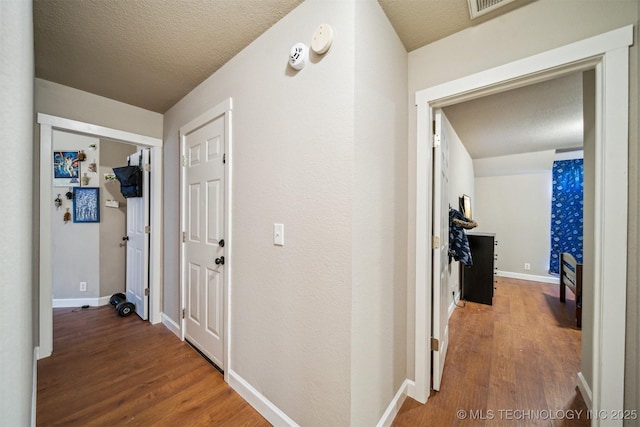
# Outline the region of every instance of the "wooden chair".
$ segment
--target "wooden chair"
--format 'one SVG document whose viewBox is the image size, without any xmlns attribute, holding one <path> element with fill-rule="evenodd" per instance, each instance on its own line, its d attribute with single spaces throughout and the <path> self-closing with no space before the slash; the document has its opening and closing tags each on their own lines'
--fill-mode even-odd
<svg viewBox="0 0 640 427">
<path fill-rule="evenodd" d="M 567 286 L 575 295 L 576 307 L 576 326 L 581 329 L 582 305 L 582 271 L 583 267 L 581 263 L 578 263 L 574 257 L 569 253 L 561 253 L 560 258 L 560 302 L 566 302 L 566 290 Z"/>
</svg>

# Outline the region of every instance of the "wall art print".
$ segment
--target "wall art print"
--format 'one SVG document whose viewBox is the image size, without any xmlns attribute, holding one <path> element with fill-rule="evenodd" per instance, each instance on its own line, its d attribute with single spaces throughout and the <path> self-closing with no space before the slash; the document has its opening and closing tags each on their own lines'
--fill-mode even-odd
<svg viewBox="0 0 640 427">
<path fill-rule="evenodd" d="M 75 187 L 73 190 L 74 195 L 73 200 L 73 223 L 95 223 L 100 221 L 99 198 L 99 188 L 95 187 Z"/>
<path fill-rule="evenodd" d="M 80 173 L 80 169 L 78 157 L 78 151 L 53 151 L 53 183 L 54 187 L 76 187 L 80 185 L 79 175 Z"/>
</svg>

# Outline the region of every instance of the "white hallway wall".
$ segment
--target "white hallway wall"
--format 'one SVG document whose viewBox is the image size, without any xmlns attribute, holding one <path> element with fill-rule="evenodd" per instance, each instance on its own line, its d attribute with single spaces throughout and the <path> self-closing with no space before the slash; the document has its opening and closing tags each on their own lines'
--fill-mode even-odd
<svg viewBox="0 0 640 427">
<path fill-rule="evenodd" d="M 233 97 L 233 239 L 231 368 L 300 425 L 348 425 L 355 420 L 375 424 L 406 376 L 405 285 L 406 257 L 405 202 L 406 80 L 406 55 L 375 0 L 330 2 L 309 0 L 299 6 L 168 111 L 165 117 L 165 196 L 167 201 L 179 194 L 179 127 L 227 98 Z M 179 205 L 167 203 L 165 213 L 165 286 L 164 312 L 176 322 L 179 314 Z M 296 41 L 307 41 L 320 23 L 332 24 L 336 33 L 334 44 L 324 57 L 313 56 L 306 68 L 297 73 L 287 67 L 287 52 Z M 359 40 L 354 27 L 383 40 L 382 52 L 356 52 L 356 46 L 370 46 Z M 285 247 L 273 246 L 272 231 L 274 222 L 285 224 Z M 381 69 L 379 75 L 366 66 L 375 61 Z M 398 69 L 385 55 L 401 61 Z M 362 124 L 376 123 L 373 129 L 365 129 Z"/>
<path fill-rule="evenodd" d="M 63 205 L 57 209 L 52 199 L 50 207 L 52 218 L 51 228 L 52 232 L 52 295 L 54 300 L 82 298 L 98 298 L 100 289 L 100 276 L 99 272 L 100 264 L 99 248 L 100 236 L 100 223 L 73 223 L 73 200 L 68 200 L 65 195 L 69 191 L 73 191 L 73 187 L 60 187 L 52 186 L 52 195 L 54 199 L 59 195 Z M 89 143 L 99 145 L 98 138 L 58 131 L 53 131 L 53 151 L 76 151 L 83 150 L 88 157 L 86 161 L 79 163 L 79 179 L 86 173 L 90 180 L 88 187 L 99 187 L 97 173 L 87 172 L 87 166 L 95 158 L 99 165 L 99 150 L 93 151 L 88 150 Z M 70 221 L 64 222 L 63 217 L 68 208 L 71 217 Z M 86 291 L 80 291 L 79 286 L 80 282 L 87 282 Z"/>
<path fill-rule="evenodd" d="M 472 204 L 472 215 L 475 220 L 476 190 L 475 191 L 474 164 L 468 152 L 446 116 L 446 114 L 443 114 L 443 126 L 446 130 L 449 137 L 449 203 L 452 208 L 459 209 L 459 197 L 465 195 L 469 196 Z M 456 298 L 459 298 L 460 280 L 460 261 L 452 261 L 449 265 L 449 286 L 451 290 L 456 292 Z M 452 304 L 453 300 L 449 297 L 448 305 Z"/>
<path fill-rule="evenodd" d="M 407 173 L 406 93 L 407 79 L 407 53 L 377 2 L 356 0 L 355 103 L 355 164 L 353 210 L 353 254 L 351 357 L 351 426 L 375 426 L 384 410 L 406 378 L 406 341 Z"/>
<path fill-rule="evenodd" d="M 549 264 L 550 237 L 551 183 L 551 171 L 547 170 L 533 173 L 510 175 L 477 177 L 475 182 L 476 194 L 476 219 L 479 224 L 477 231 L 496 233 L 496 238 L 498 242 L 496 267 L 500 271 L 544 277 L 550 280 L 554 278 L 548 274 Z M 531 264 L 531 270 L 524 270 L 524 263 Z"/>
<path fill-rule="evenodd" d="M 0 146 L 8 158 L 0 173 L 0 197 L 4 202 L 0 224 L 0 234 L 2 241 L 0 252 L 0 296 L 5 303 L 0 313 L 0 403 L 1 422 L 5 425 L 26 426 L 35 423 L 31 409 L 34 378 L 33 299 L 32 246 L 31 241 L 33 233 L 31 220 L 32 204 L 32 171 L 33 153 L 31 143 L 33 132 L 33 83 L 34 71 L 33 46 L 32 3 L 28 1 L 1 1 L 0 6 L 0 108 Z"/>
<path fill-rule="evenodd" d="M 37 112 L 93 124 L 156 138 L 162 138 L 163 120 L 163 115 L 137 107 L 52 82 L 35 78 L 35 111 Z M 36 145 L 40 142 L 36 137 Z"/>
<path fill-rule="evenodd" d="M 308 1 L 300 5 L 169 110 L 165 115 L 165 200 L 177 200 L 179 192 L 179 128 L 191 120 L 229 97 L 233 97 L 233 154 L 230 160 L 233 169 L 232 290 L 231 360 L 227 362 L 227 369 L 235 372 L 300 425 L 347 425 L 350 417 L 350 387 L 351 259 L 354 138 L 353 109 L 354 102 L 353 3 Z M 179 324 L 179 202 L 165 205 L 165 250 L 164 313 Z M 324 57 L 312 59 L 306 68 L 297 73 L 287 66 L 289 47 L 301 40 L 309 40 L 317 26 L 327 22 L 336 29 L 336 42 Z M 273 246 L 273 223 L 283 223 L 286 238 L 284 247 Z"/>
</svg>

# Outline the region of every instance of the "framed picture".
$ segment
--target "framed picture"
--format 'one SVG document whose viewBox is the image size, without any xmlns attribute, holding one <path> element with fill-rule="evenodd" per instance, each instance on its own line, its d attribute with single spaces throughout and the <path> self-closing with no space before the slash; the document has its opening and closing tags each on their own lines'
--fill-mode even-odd
<svg viewBox="0 0 640 427">
<path fill-rule="evenodd" d="M 78 151 L 53 151 L 53 185 L 56 187 L 75 187 L 80 186 L 80 182 L 79 178 L 80 170 L 78 155 Z"/>
<path fill-rule="evenodd" d="M 460 197 L 460 208 L 461 212 L 466 218 L 471 219 L 472 219 L 471 205 L 470 197 L 466 195 L 462 194 L 464 196 Z"/>
<path fill-rule="evenodd" d="M 99 188 L 95 187 L 73 187 L 73 223 L 95 223 L 100 221 L 99 202 Z"/>
</svg>

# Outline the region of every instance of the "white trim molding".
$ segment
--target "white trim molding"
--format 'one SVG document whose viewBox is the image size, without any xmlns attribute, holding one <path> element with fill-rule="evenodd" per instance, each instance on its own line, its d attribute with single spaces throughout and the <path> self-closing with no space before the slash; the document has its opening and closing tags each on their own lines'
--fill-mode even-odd
<svg viewBox="0 0 640 427">
<path fill-rule="evenodd" d="M 270 423 L 275 426 L 283 426 L 298 427 L 298 424 L 288 416 L 274 404 L 245 380 L 237 373 L 229 369 L 224 372 L 228 372 L 229 384 L 242 398 L 254 408 Z"/>
<path fill-rule="evenodd" d="M 559 277 L 534 275 L 507 271 L 497 270 L 496 272 L 496 276 L 508 278 L 518 279 L 528 281 L 545 283 L 552 284 L 559 284 Z"/>
<path fill-rule="evenodd" d="M 591 389 L 585 378 L 582 373 L 583 372 L 578 372 L 577 376 L 578 380 L 578 384 L 577 385 L 588 409 L 588 410 L 593 411 L 592 394 Z"/>
<path fill-rule="evenodd" d="M 106 305 L 110 303 L 110 296 L 104 296 L 106 297 L 86 298 L 78 298 L 56 299 L 52 299 L 52 308 L 60 308 L 81 307 L 85 305 L 95 307 L 102 306 Z"/>
<path fill-rule="evenodd" d="M 150 148 L 153 167 L 151 176 L 152 204 L 149 268 L 150 303 L 149 318 L 150 323 L 155 324 L 161 322 L 161 312 L 162 272 L 161 264 L 162 242 L 162 190 L 163 186 L 162 153 L 163 141 L 160 139 L 46 114 L 37 113 L 37 121 L 40 126 L 40 188 L 39 279 L 39 358 L 49 357 L 53 350 L 52 281 L 52 239 L 50 202 L 52 198 L 52 160 L 53 130 L 73 132 Z"/>
<path fill-rule="evenodd" d="M 181 331 L 180 325 L 174 321 L 164 313 L 162 313 L 162 324 L 173 333 L 180 339 L 182 340 Z"/>
<path fill-rule="evenodd" d="M 408 379 L 406 379 L 401 386 L 386 409 L 381 418 L 377 423 L 377 427 L 390 427 L 402 406 L 407 397 L 409 393 L 409 389 L 414 385 L 414 382 Z"/>
<path fill-rule="evenodd" d="M 596 69 L 596 108 L 594 244 L 594 262 L 593 365 L 589 367 L 593 371 L 592 400 L 594 411 L 621 410 L 624 406 L 625 324 L 627 278 L 626 257 L 619 257 L 620 248 L 627 248 L 628 156 L 629 46 L 633 44 L 633 25 L 615 30 L 436 86 L 416 92 L 415 99 L 417 108 L 416 139 L 410 142 L 415 153 L 415 204 L 408 208 L 415 212 L 416 224 L 408 231 L 417 238 L 411 256 L 415 261 L 415 391 L 411 397 L 423 403 L 428 399 L 431 380 L 430 369 L 431 293 L 431 240 L 431 166 L 430 131 L 433 109 L 576 72 Z M 607 425 L 622 425 L 622 421 L 613 424 L 607 419 Z M 600 420 L 593 420 L 595 426 L 600 425 Z"/>
</svg>

